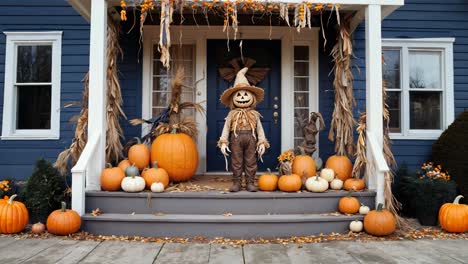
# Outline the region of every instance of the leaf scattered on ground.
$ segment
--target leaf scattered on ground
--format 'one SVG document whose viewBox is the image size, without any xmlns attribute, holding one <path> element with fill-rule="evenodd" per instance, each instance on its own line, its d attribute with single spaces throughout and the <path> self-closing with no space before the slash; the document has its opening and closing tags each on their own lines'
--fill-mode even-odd
<svg viewBox="0 0 468 264">
<path fill-rule="evenodd" d="M 102 212 L 100 208 L 95 208 L 97 209 L 92 210 L 91 215 L 94 216 L 98 216 L 102 214 Z"/>
</svg>

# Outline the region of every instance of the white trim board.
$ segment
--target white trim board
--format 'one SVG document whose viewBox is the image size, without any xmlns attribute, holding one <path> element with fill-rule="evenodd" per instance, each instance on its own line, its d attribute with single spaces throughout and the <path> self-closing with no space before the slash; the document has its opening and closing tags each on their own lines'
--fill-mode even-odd
<svg viewBox="0 0 468 264">
<path fill-rule="evenodd" d="M 3 114 L 1 140 L 55 140 L 60 138 L 60 97 L 61 75 L 61 63 L 62 31 L 39 31 L 37 32 L 3 32 L 6 36 L 5 77 Z M 24 129 L 20 130 L 15 128 L 16 120 L 17 94 L 15 86 L 17 59 L 17 47 L 20 45 L 51 45 L 52 49 L 51 82 L 46 84 L 51 86 L 51 108 L 50 129 Z M 32 85 L 37 83 L 27 83 L 24 85 Z"/>
<path fill-rule="evenodd" d="M 294 105 L 293 91 L 294 87 L 293 59 L 294 44 L 309 45 L 309 88 L 309 111 L 318 111 L 319 86 L 318 73 L 319 64 L 318 57 L 319 35 L 319 28 L 303 29 L 300 34 L 294 28 L 284 27 L 277 27 L 269 34 L 268 26 L 250 26 L 246 27 L 239 27 L 239 39 L 280 39 L 282 52 L 281 57 L 281 102 L 282 106 L 281 117 L 281 150 L 292 149 L 294 145 L 294 109 L 290 107 L 284 107 Z M 226 39 L 226 33 L 222 32 L 222 26 L 172 26 L 171 31 L 172 45 L 183 44 L 194 44 L 196 53 L 196 64 L 195 80 L 202 80 L 197 83 L 195 99 L 198 102 L 206 102 L 207 97 L 206 66 L 206 44 L 208 39 Z M 153 44 L 158 42 L 159 36 L 159 26 L 145 26 L 144 30 L 143 53 L 142 94 L 142 117 L 148 119 L 152 117 L 152 98 L 151 94 L 152 88 L 152 68 Z M 203 174 L 206 170 L 206 137 L 207 129 L 205 116 L 197 113 L 196 118 L 200 132 L 197 139 L 199 154 L 199 166 L 197 174 Z M 142 133 L 146 132 L 150 128 L 143 124 Z"/>
</svg>

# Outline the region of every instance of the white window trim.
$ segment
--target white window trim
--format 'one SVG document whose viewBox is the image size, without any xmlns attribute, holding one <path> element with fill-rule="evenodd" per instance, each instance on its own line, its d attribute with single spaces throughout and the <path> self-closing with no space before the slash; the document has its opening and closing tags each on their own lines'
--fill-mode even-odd
<svg viewBox="0 0 468 264">
<path fill-rule="evenodd" d="M 61 59 L 62 31 L 43 31 L 39 32 L 3 32 L 6 36 L 5 80 L 4 85 L 4 103 L 3 112 L 2 131 L 1 140 L 56 140 L 60 138 L 60 97 L 61 75 Z M 52 45 L 51 91 L 51 112 L 50 129 L 29 129 L 19 130 L 15 129 L 16 117 L 16 106 L 17 102 L 16 93 L 14 87 L 14 81 L 16 78 L 17 52 L 16 47 L 20 44 L 48 44 Z"/>
<path fill-rule="evenodd" d="M 454 120 L 454 77 L 453 54 L 453 44 L 456 38 L 420 38 L 416 39 L 382 39 L 382 49 L 389 48 L 401 49 L 400 66 L 401 64 L 400 72 L 401 88 L 400 86 L 401 96 L 401 107 L 400 111 L 401 129 L 401 133 L 390 133 L 390 138 L 396 140 L 404 139 L 415 140 L 433 140 L 438 138 L 441 134 Z M 407 49 L 432 50 L 442 51 L 441 74 L 442 93 L 443 93 L 441 104 L 442 116 L 440 130 L 421 130 L 409 129 L 409 85 L 405 83 L 408 77 L 408 64 Z"/>
</svg>

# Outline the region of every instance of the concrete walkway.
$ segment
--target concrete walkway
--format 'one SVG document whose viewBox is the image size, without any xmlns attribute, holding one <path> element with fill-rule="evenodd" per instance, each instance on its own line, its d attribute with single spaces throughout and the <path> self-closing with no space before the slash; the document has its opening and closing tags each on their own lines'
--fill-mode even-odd
<svg viewBox="0 0 468 264">
<path fill-rule="evenodd" d="M 94 241 L 80 241 L 53 239 L 16 239 L 4 236 L 0 241 L 0 263 L 36 263 L 40 264 L 53 263 L 94 263 L 98 264 L 111 263 L 115 264 L 124 263 L 138 264 L 153 263 L 162 263 L 166 264 L 175 263 L 191 264 L 200 263 L 221 263 L 225 264 L 250 263 L 256 264 L 263 263 L 279 263 L 283 264 L 294 263 L 396 263 L 468 263 L 468 240 L 434 240 L 367 242 L 328 242 L 316 244 L 304 244 L 300 246 L 296 244 L 249 244 L 242 246 L 238 246 L 215 244 L 202 244 L 150 243 L 115 241 L 98 242 Z"/>
</svg>

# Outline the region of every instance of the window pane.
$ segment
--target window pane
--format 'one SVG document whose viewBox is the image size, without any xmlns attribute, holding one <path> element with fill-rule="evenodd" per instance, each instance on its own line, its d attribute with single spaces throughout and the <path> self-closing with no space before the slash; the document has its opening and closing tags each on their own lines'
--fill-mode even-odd
<svg viewBox="0 0 468 264">
<path fill-rule="evenodd" d="M 17 86 L 17 116 L 16 129 L 50 129 L 51 111 L 51 85 L 45 85 L 43 86 Z"/>
<path fill-rule="evenodd" d="M 296 78 L 298 77 L 294 78 L 294 90 L 297 91 L 308 91 L 309 79 L 308 77 L 304 78 Z"/>
<path fill-rule="evenodd" d="M 309 107 L 309 93 L 301 93 L 296 92 L 295 94 L 294 92 L 294 107 Z"/>
<path fill-rule="evenodd" d="M 156 107 L 167 107 L 169 103 L 170 92 L 153 92 L 153 106 Z"/>
<path fill-rule="evenodd" d="M 153 80 L 153 91 L 170 91 L 170 79 L 167 77 L 154 77 Z"/>
<path fill-rule="evenodd" d="M 309 47 L 307 46 L 294 46 L 294 60 L 309 60 Z"/>
<path fill-rule="evenodd" d="M 294 133 L 294 137 L 303 137 L 303 133 L 302 128 L 308 120 L 308 110 L 306 109 L 295 109 L 294 112 L 294 128 L 295 132 Z"/>
<path fill-rule="evenodd" d="M 441 52 L 433 51 L 409 51 L 410 77 L 410 88 L 442 88 L 440 80 L 441 78 Z"/>
<path fill-rule="evenodd" d="M 383 53 L 384 58 L 383 73 L 383 78 L 385 82 L 387 88 L 401 88 L 400 81 L 400 51 L 398 50 L 384 50 Z"/>
<path fill-rule="evenodd" d="M 401 131 L 401 124 L 400 120 L 401 114 L 401 99 L 400 101 L 401 93 L 399 92 L 387 92 L 387 101 L 386 101 L 389 111 L 390 118 L 389 123 L 389 128 L 390 132 L 395 133 L 400 133 Z"/>
<path fill-rule="evenodd" d="M 441 129 L 441 92 L 419 92 L 410 92 L 410 129 Z"/>
<path fill-rule="evenodd" d="M 32 82 L 51 82 L 51 72 L 52 50 L 52 46 L 48 45 L 34 45 L 32 46 L 18 46 L 17 51 L 17 82 L 21 83 Z"/>
<path fill-rule="evenodd" d="M 307 62 L 295 62 L 294 65 L 294 75 L 297 76 L 308 76 L 309 74 L 309 68 L 308 70 L 309 63 Z"/>
</svg>

